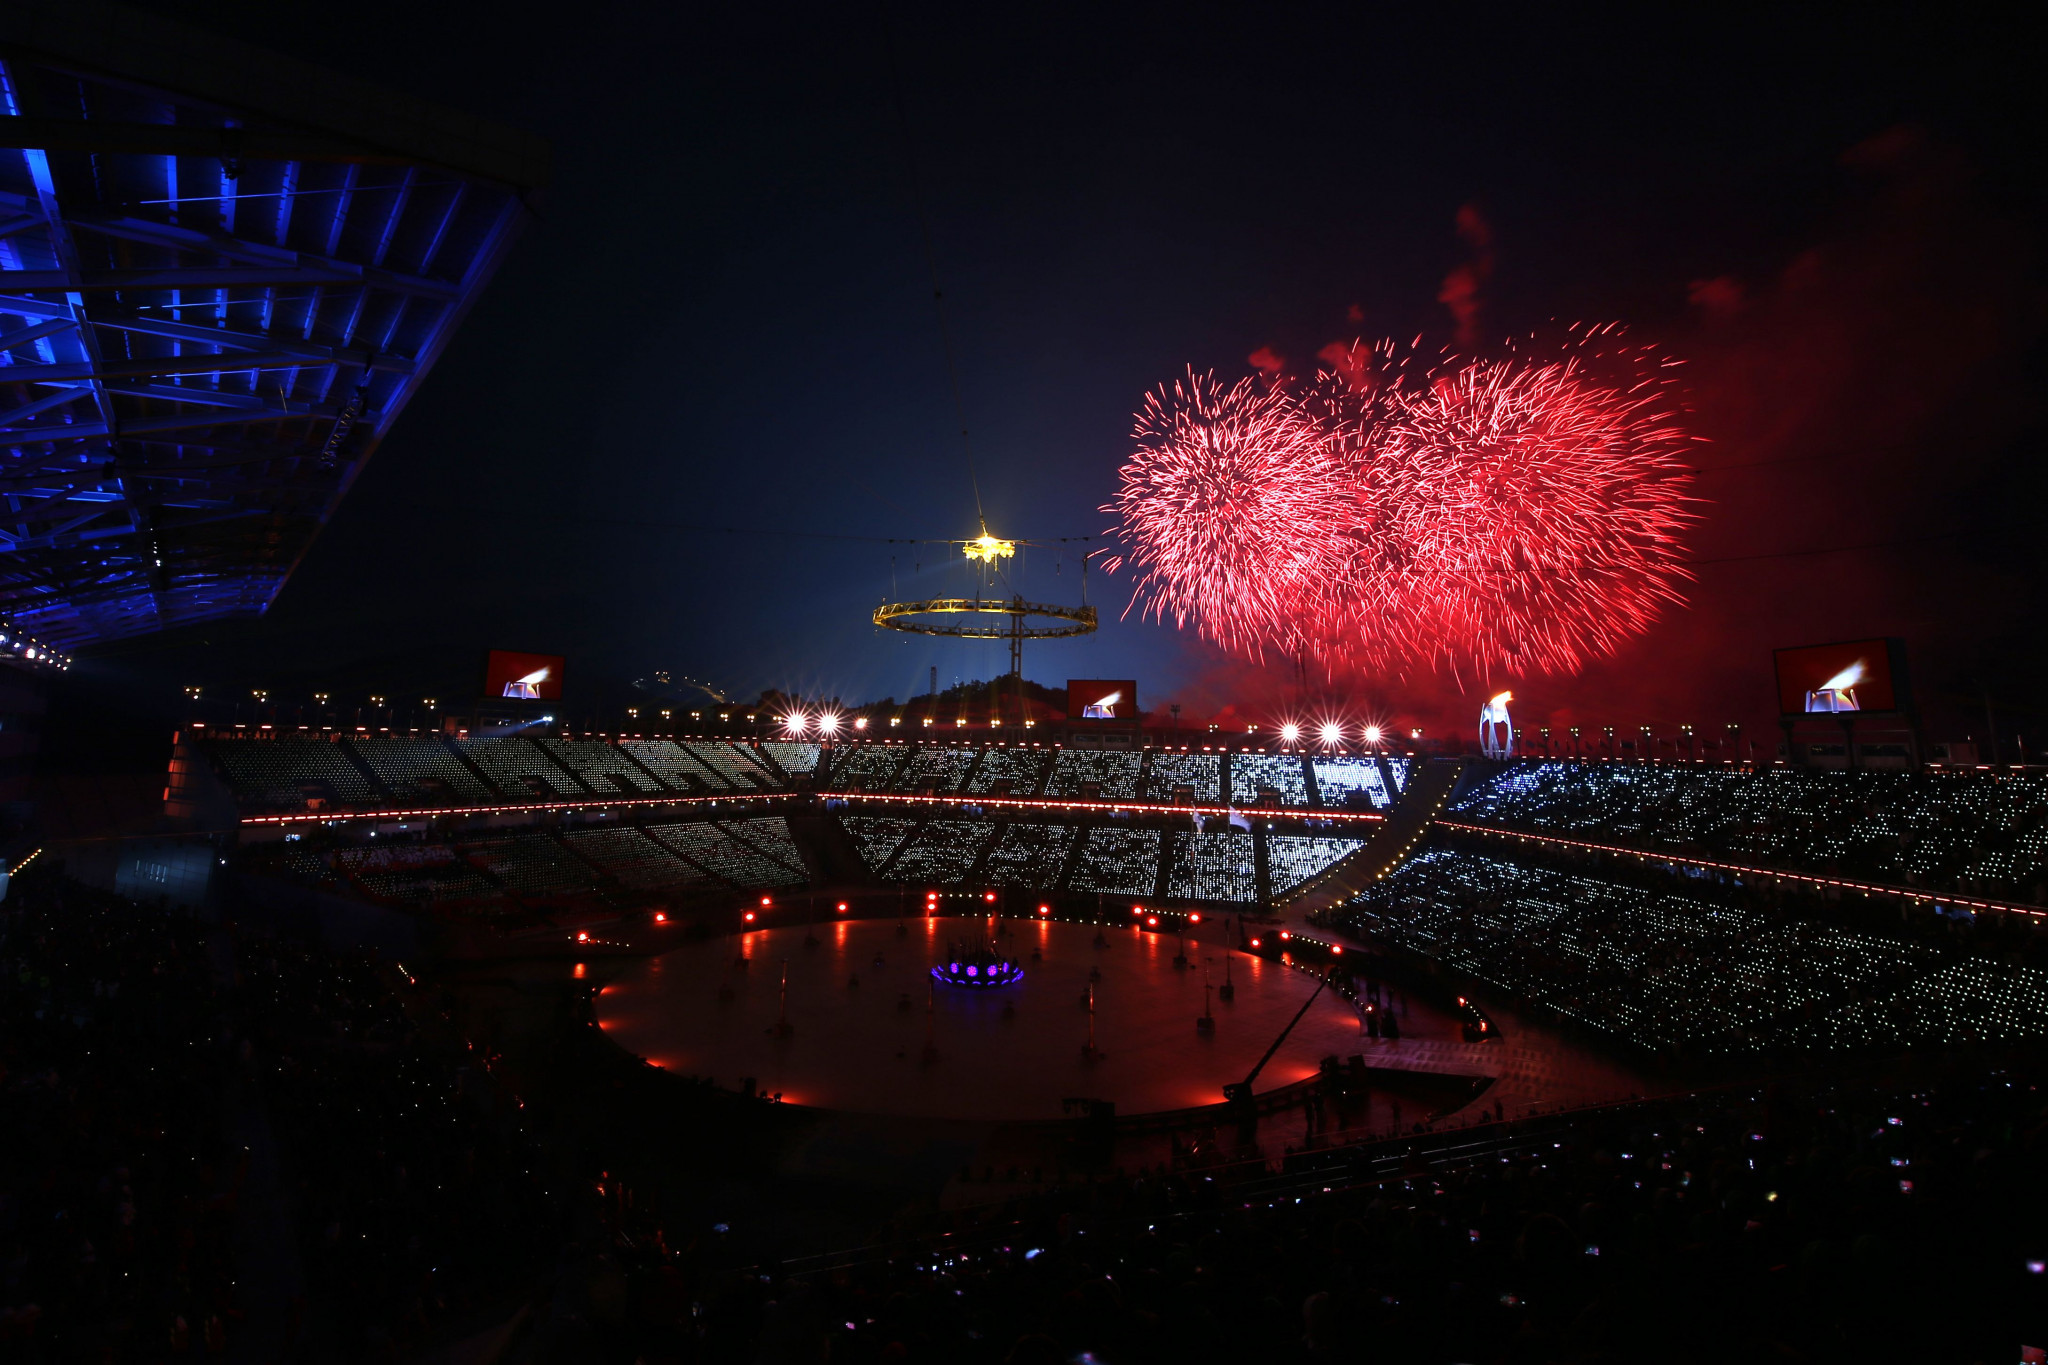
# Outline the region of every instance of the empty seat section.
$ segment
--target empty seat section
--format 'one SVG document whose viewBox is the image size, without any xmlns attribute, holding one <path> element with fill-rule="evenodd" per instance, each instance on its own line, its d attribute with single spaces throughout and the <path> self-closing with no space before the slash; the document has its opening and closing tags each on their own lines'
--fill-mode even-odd
<svg viewBox="0 0 2048 1365">
<path fill-rule="evenodd" d="M 791 868 L 801 872 L 806 866 L 801 853 L 792 835 L 785 817 L 778 815 L 720 822 L 724 829 Z"/>
<path fill-rule="evenodd" d="M 765 889 L 803 884 L 806 874 L 781 863 L 731 835 L 716 824 L 698 823 L 653 825 L 646 828 L 647 833 L 686 858 L 724 880 L 742 888 Z"/>
<path fill-rule="evenodd" d="M 592 792 L 642 794 L 657 793 L 662 790 L 661 785 L 618 748 L 608 743 L 593 741 L 577 741 L 543 738 L 540 742 L 550 755 L 573 772 Z"/>
<path fill-rule="evenodd" d="M 1088 829 L 1068 885 L 1074 891 L 1143 896 L 1152 894 L 1156 882 L 1162 835 L 1157 830 Z"/>
<path fill-rule="evenodd" d="M 1193 799 L 1198 804 L 1210 805 L 1221 804 L 1221 761 L 1218 755 L 1160 752 L 1152 754 L 1147 792 L 1150 801 L 1173 802 L 1179 787 L 1191 787 Z"/>
<path fill-rule="evenodd" d="M 586 794 L 583 788 L 532 741 L 521 738 L 488 738 L 453 741 L 462 754 L 472 762 L 503 795 L 517 799 L 529 799 L 551 795 L 578 796 Z"/>
<path fill-rule="evenodd" d="M 744 791 L 780 789 L 785 785 L 743 749 L 729 742 L 717 741 L 692 741 L 683 746 L 734 789 Z"/>
<path fill-rule="evenodd" d="M 716 885 L 710 876 L 633 827 L 571 832 L 563 837 L 572 850 L 621 884 L 637 890 L 700 889 Z"/>
<path fill-rule="evenodd" d="M 839 751 L 829 775 L 829 784 L 842 790 L 885 790 L 894 774 L 907 762 L 911 752 L 908 746 L 870 743 Z"/>
<path fill-rule="evenodd" d="M 1006 794 L 1016 796 L 1034 795 L 1049 758 L 1048 752 L 1041 749 L 992 747 L 984 752 L 980 763 L 971 776 L 967 788 L 971 793 L 991 793 L 1007 782 Z"/>
<path fill-rule="evenodd" d="M 891 785 L 891 789 L 900 792 L 916 792 L 930 789 L 942 794 L 956 791 L 974 761 L 978 751 L 973 748 L 943 748 L 935 746 L 917 746 L 912 749 L 911 758 Z"/>
<path fill-rule="evenodd" d="M 407 803 L 488 803 L 497 796 L 437 738 L 360 738 L 349 741 L 354 750 L 398 800 Z"/>
<path fill-rule="evenodd" d="M 1364 845 L 1365 840 L 1353 839 L 1272 835 L 1268 837 L 1268 865 L 1272 894 L 1279 896 L 1320 874 Z"/>
<path fill-rule="evenodd" d="M 461 848 L 464 855 L 475 866 L 483 869 L 522 900 L 551 900 L 592 894 L 598 889 L 588 868 L 547 834 L 527 834 L 508 839 L 474 843 Z"/>
<path fill-rule="evenodd" d="M 820 755 L 820 744 L 791 741 L 765 741 L 758 746 L 775 765 L 791 777 L 811 775 L 816 771 Z"/>
<path fill-rule="evenodd" d="M 890 880 L 937 885 L 950 885 L 960 883 L 973 867 L 995 828 L 994 822 L 966 820 L 932 820 L 927 822 L 896 856 L 886 875 Z"/>
<path fill-rule="evenodd" d="M 1258 899 L 1252 835 L 1238 831 L 1214 833 L 1183 832 L 1175 835 L 1167 888 L 1169 896 L 1177 898 L 1250 904 Z"/>
<path fill-rule="evenodd" d="M 1099 788 L 1098 799 L 1113 801 L 1133 801 L 1137 799 L 1139 774 L 1143 755 L 1133 752 L 1062 749 L 1057 754 L 1046 790 L 1047 797 L 1083 797 L 1091 783 Z"/>
<path fill-rule="evenodd" d="M 394 845 L 380 847 L 344 849 L 336 853 L 336 863 L 365 893 L 379 900 L 427 908 L 466 905 L 478 908 L 506 908 L 506 894 L 501 887 L 458 856 L 454 848 L 444 844 Z"/>
<path fill-rule="evenodd" d="M 1318 757 L 1312 761 L 1322 806 L 1333 808 L 1368 804 L 1376 809 L 1385 809 L 1392 802 L 1377 759 L 1356 757 Z"/>
<path fill-rule="evenodd" d="M 1255 804 L 1261 790 L 1275 790 L 1283 807 L 1304 807 L 1307 803 L 1307 793 L 1301 757 L 1297 755 L 1268 755 L 1241 753 L 1231 756 L 1231 774 L 1232 802 L 1239 805 Z"/>
<path fill-rule="evenodd" d="M 871 872 L 878 872 L 916 828 L 916 821 L 881 817 L 847 816 L 840 820 Z"/>
<path fill-rule="evenodd" d="M 221 740 L 208 746 L 238 800 L 244 805 L 286 809 L 303 808 L 309 798 L 354 805 L 370 804 L 379 798 L 376 790 L 339 747 L 324 740 Z"/>
<path fill-rule="evenodd" d="M 728 790 L 727 785 L 680 745 L 670 740 L 629 740 L 620 742 L 620 747 L 651 772 L 670 790 L 687 793 L 701 793 Z"/>
<path fill-rule="evenodd" d="M 1076 832 L 1073 827 L 1058 825 L 1011 824 L 1007 827 L 991 853 L 986 870 L 988 880 L 991 884 L 1049 890 L 1053 887 L 1071 849 Z"/>
</svg>

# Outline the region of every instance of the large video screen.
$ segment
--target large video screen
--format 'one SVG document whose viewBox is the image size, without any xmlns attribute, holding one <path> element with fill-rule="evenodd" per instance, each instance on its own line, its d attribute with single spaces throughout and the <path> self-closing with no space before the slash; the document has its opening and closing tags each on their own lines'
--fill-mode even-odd
<svg viewBox="0 0 2048 1365">
<path fill-rule="evenodd" d="M 1824 714 L 1895 711 L 1902 707 L 1903 649 L 1899 641 L 1878 638 L 1773 651 L 1782 714 Z"/>
<path fill-rule="evenodd" d="M 1138 716 L 1135 680 L 1071 680 L 1067 682 L 1068 718 L 1076 721 L 1099 720 L 1134 721 Z"/>
<path fill-rule="evenodd" d="M 510 651 L 494 650 L 489 653 L 485 685 L 485 696 L 495 699 L 553 701 L 561 699 L 564 657 Z"/>
</svg>

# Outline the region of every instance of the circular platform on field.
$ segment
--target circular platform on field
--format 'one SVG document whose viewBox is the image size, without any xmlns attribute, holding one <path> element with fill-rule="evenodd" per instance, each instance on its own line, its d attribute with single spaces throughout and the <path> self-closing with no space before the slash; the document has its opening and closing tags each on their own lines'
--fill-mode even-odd
<svg viewBox="0 0 2048 1365">
<path fill-rule="evenodd" d="M 1105 931 L 1109 946 L 1096 948 L 1094 925 L 1010 920 L 1005 946 L 1025 970 L 1021 982 L 991 991 L 932 986 L 931 969 L 951 942 L 985 929 L 990 922 L 937 917 L 907 921 L 875 920 L 820 924 L 815 947 L 805 947 L 805 928 L 781 928 L 697 942 L 633 966 L 605 987 L 597 1002 L 598 1021 L 615 1043 L 667 1069 L 732 1087 L 753 1076 L 758 1090 L 797 1104 L 844 1111 L 983 1120 L 1057 1120 L 1067 1098 L 1111 1099 L 1122 1117 L 1219 1103 L 1225 1082 L 1241 1081 L 1317 986 L 1314 977 L 1275 962 L 1189 939 L 1189 968 L 1175 968 L 1176 938 L 1124 927 Z M 1326 990 L 1260 1075 L 1259 1092 L 1308 1077 L 1325 1055 L 1373 1054 L 1390 1046 L 1359 1037 L 1358 1017 L 1346 999 Z M 1236 999 L 1213 1002 L 1214 1032 L 1201 1033 L 1205 959 L 1214 983 L 1224 982 L 1228 956 Z M 1449 1036 L 1451 1024 L 1415 1002 L 1407 1036 Z M 1090 971 L 1097 968 L 1095 1034 L 1100 1060 L 1086 1058 Z M 788 975 L 788 1037 L 777 1033 L 784 964 Z M 927 998 L 934 1058 L 927 1059 Z"/>
</svg>

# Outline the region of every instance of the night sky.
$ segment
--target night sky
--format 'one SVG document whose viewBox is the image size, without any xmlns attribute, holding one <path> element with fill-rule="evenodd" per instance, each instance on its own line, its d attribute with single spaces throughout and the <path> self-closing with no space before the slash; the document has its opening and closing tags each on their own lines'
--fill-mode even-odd
<svg viewBox="0 0 2048 1365">
<path fill-rule="evenodd" d="M 1524 723 L 1769 723 L 1771 647 L 1891 633 L 1909 639 L 1923 705 L 1969 730 L 1961 700 L 1988 684 L 2017 706 L 2041 677 L 2041 123 L 2034 53 L 1989 19 L 1923 18 L 1618 20 L 1421 7 L 846 7 L 578 5 L 524 20 L 502 6 L 363 2 L 340 9 L 197 0 L 150 8 L 548 137 L 558 169 L 535 222 L 266 619 L 94 650 L 78 672 L 147 698 L 179 687 L 464 692 L 489 645 L 569 655 L 569 710 L 617 704 L 627 681 L 662 667 L 746 696 L 770 686 L 864 701 L 1001 672 L 1001 649 L 880 634 L 867 621 L 879 600 L 955 592 L 963 584 L 946 549 L 828 537 L 962 537 L 979 529 L 931 293 L 941 278 L 982 505 L 996 533 L 1035 540 L 1100 534 L 1139 397 L 1190 364 L 1239 377 L 1262 348 L 1299 372 L 1328 341 L 1361 336 L 1452 338 L 1445 279 L 1472 271 L 1482 338 L 1572 319 L 1617 319 L 1686 360 L 1704 473 L 1693 604 L 1582 678 L 1512 678 Z M 1118 620 L 1128 581 L 1090 574 L 1101 634 L 1026 653 L 1034 678 L 1137 676 L 1145 703 L 1264 719 L 1289 703 L 1289 671 L 1230 664 L 1169 628 Z M 1429 676 L 1347 683 L 1357 713 L 1466 727 L 1480 684 Z M 1078 600 L 1077 547 L 1030 550 L 1020 586 L 1031 597 Z"/>
</svg>

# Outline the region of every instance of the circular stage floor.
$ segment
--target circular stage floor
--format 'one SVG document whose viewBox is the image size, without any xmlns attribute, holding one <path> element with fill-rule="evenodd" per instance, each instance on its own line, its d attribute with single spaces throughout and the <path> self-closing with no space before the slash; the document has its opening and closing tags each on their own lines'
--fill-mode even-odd
<svg viewBox="0 0 2048 1365">
<path fill-rule="evenodd" d="M 600 1024 L 617 1044 L 667 1069 L 732 1087 L 751 1075 L 762 1093 L 780 1092 L 785 1102 L 845 1111 L 986 1120 L 1060 1119 L 1069 1096 L 1112 1100 L 1121 1116 L 1217 1104 L 1225 1082 L 1241 1080 L 1315 988 L 1313 977 L 1277 963 L 1188 940 L 1189 968 L 1175 969 L 1176 938 L 1124 928 L 1107 931 L 1108 947 L 1096 949 L 1094 925 L 1011 920 L 1007 949 L 1025 968 L 1022 982 L 985 993 L 937 984 L 929 1029 L 937 1057 L 926 1061 L 928 971 L 951 941 L 985 927 L 985 920 L 911 919 L 904 937 L 893 919 L 818 925 L 816 946 L 806 948 L 804 928 L 776 929 L 694 943 L 632 966 L 603 989 L 596 1005 Z M 1311 1075 L 1322 1056 L 1374 1052 L 1347 1000 L 1325 991 L 1259 1076 L 1260 1092 Z M 1214 1001 L 1214 1033 L 1198 1033 L 1206 958 L 1215 983 L 1223 982 L 1227 955 L 1236 987 L 1234 1002 Z M 1083 998 L 1094 966 L 1103 974 L 1096 986 L 1096 1062 L 1083 1057 L 1090 1022 Z M 780 983 L 787 963 L 790 1037 L 775 1037 Z M 743 947 L 750 966 L 738 971 L 732 961 Z M 1416 1004 L 1412 1023 L 1424 1031 L 1424 1007 Z"/>
</svg>

